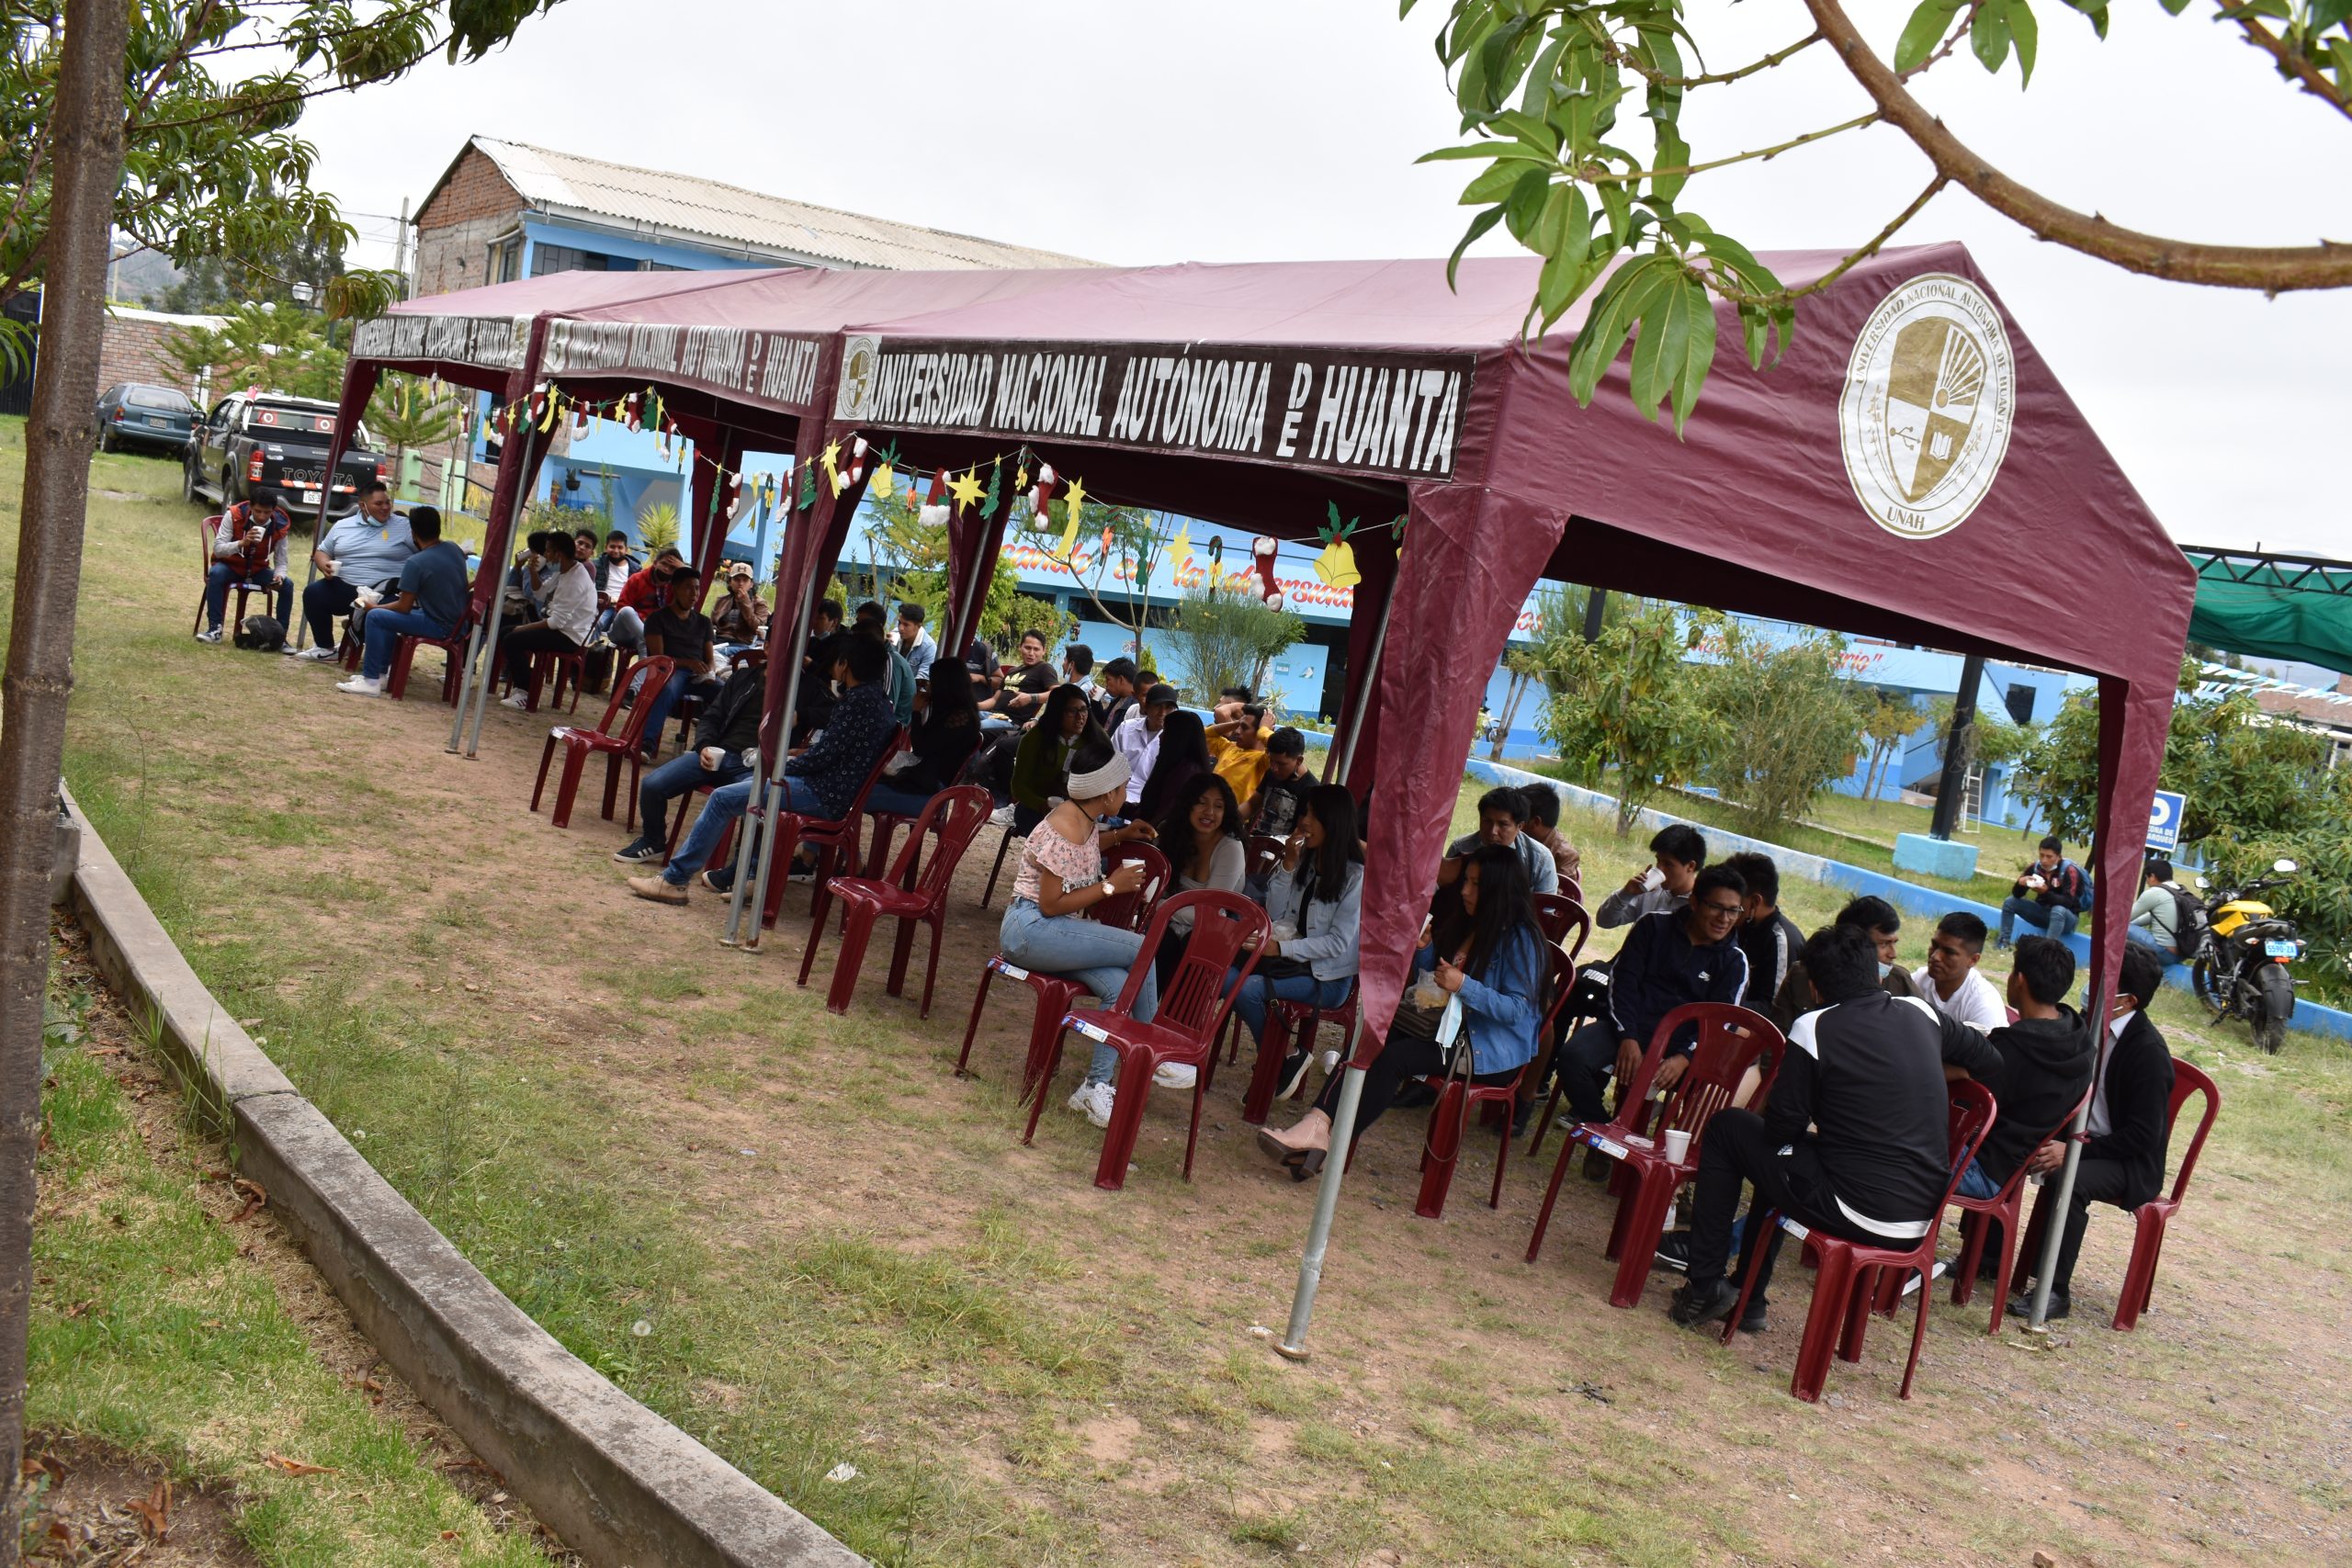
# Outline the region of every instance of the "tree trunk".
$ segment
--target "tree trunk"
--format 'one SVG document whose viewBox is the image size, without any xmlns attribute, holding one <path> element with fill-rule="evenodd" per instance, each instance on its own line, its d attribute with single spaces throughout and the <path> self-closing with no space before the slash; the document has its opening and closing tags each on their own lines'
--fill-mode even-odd
<svg viewBox="0 0 2352 1568">
<path fill-rule="evenodd" d="M 50 951 L 49 894 L 91 453 L 112 212 L 123 157 L 121 95 L 129 19 L 127 0 L 67 0 L 52 146 L 54 160 L 38 367 L 28 423 L 13 622 L 0 699 L 0 1438 L 7 1502 L 0 1516 L 0 1565 L 17 1562 L 24 1495 L 20 1481 L 36 1166 L 40 1113 L 43 1004 Z"/>
</svg>

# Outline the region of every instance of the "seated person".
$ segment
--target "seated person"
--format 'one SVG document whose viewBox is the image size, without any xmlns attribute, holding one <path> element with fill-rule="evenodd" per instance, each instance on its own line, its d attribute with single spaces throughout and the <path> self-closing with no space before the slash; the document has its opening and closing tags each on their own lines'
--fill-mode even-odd
<svg viewBox="0 0 2352 1568">
<path fill-rule="evenodd" d="M 549 546 L 550 531 L 535 529 L 527 535 L 524 549 L 517 553 L 505 581 L 506 606 L 503 618 L 512 625 L 543 618 L 546 597 L 557 573 Z"/>
<path fill-rule="evenodd" d="M 1742 1235 L 1741 1279 L 1753 1270 L 1754 1288 L 1741 1329 L 1761 1331 L 1782 1229 L 1759 1223 L 1767 1208 L 1833 1236 L 1881 1247 L 1917 1245 L 1937 1224 L 1949 1179 L 1950 1066 L 1966 1074 L 1997 1075 L 2001 1061 L 1983 1034 L 1943 1017 L 1917 998 L 1894 998 L 1881 988 L 1872 936 L 1860 926 L 1841 923 L 1815 933 L 1801 959 L 1823 1005 L 1801 1018 L 1792 1032 L 1763 1114 L 1736 1106 L 1716 1111 L 1700 1148 L 1688 1277 L 1668 1309 L 1675 1323 L 1695 1327 L 1726 1318 L 1737 1303 L 1738 1287 L 1724 1276 L 1741 1186 L 1752 1183 L 1756 1198 Z"/>
<path fill-rule="evenodd" d="M 737 650 L 757 643 L 768 624 L 770 610 L 755 591 L 753 576 L 749 566 L 737 565 L 727 581 L 725 596 L 717 601 L 709 615 L 721 652 L 730 657 Z"/>
<path fill-rule="evenodd" d="M 969 673 L 958 660 L 933 660 L 926 691 L 910 730 L 910 744 L 868 795 L 867 811 L 916 818 L 933 795 L 956 783 L 979 743 L 981 733 Z"/>
<path fill-rule="evenodd" d="M 888 635 L 880 606 L 870 601 L 861 608 L 852 634 L 874 638 L 885 647 L 887 661 L 886 692 L 901 726 L 911 725 L 919 689 L 911 664 Z"/>
<path fill-rule="evenodd" d="M 1114 736 L 1137 701 L 1138 690 L 1136 682 L 1137 668 L 1133 660 L 1120 656 L 1103 667 L 1101 695 L 1092 702 L 1097 723 L 1106 733 Z"/>
<path fill-rule="evenodd" d="M 1082 912 L 1109 897 L 1137 891 L 1146 880 L 1142 867 L 1124 863 L 1104 875 L 1102 849 L 1136 838 L 1150 839 L 1153 829 L 1142 822 L 1106 831 L 1098 818 L 1119 810 L 1125 802 L 1127 761 L 1100 739 L 1091 738 L 1073 753 L 1067 792 L 1025 840 L 1010 903 L 1000 925 L 1000 949 L 1003 958 L 1023 968 L 1080 982 L 1107 1005 L 1117 998 L 1142 948 L 1143 934 L 1088 919 Z M 1067 1104 L 1098 1127 L 1108 1127 L 1114 1100 L 1117 1053 L 1097 1042 L 1084 1077 Z M 1157 1010 L 1157 976 L 1146 968 L 1134 1009 L 1137 1021 L 1148 1021 Z"/>
<path fill-rule="evenodd" d="M 1610 969 L 1605 1017 L 1577 1031 L 1556 1056 L 1558 1076 L 1577 1122 L 1605 1122 L 1610 1119 L 1602 1086 L 1612 1072 L 1622 1084 L 1634 1072 L 1660 1021 L 1677 1007 L 1697 1002 L 1737 1003 L 1747 987 L 1747 959 L 1737 941 L 1745 889 L 1736 874 L 1724 865 L 1696 873 L 1689 903 L 1681 908 L 1657 910 L 1635 922 Z M 1657 1074 L 1657 1086 L 1668 1089 L 1679 1079 L 1696 1045 L 1695 1029 L 1674 1040 Z M 1588 1163 L 1589 1174 L 1605 1174 L 1605 1165 Z"/>
<path fill-rule="evenodd" d="M 1320 782 L 1306 764 L 1306 745 L 1301 731 L 1288 726 L 1275 728 L 1266 741 L 1264 773 L 1256 795 L 1245 798 L 1243 812 L 1250 833 L 1282 838 L 1290 836 L 1307 795 Z"/>
<path fill-rule="evenodd" d="M 544 536 L 549 569 L 543 579 L 545 596 L 544 617 L 515 626 L 503 634 L 506 678 L 511 690 L 502 705 L 520 711 L 529 705 L 530 668 L 533 656 L 542 652 L 570 653 L 584 647 L 592 636 L 595 615 L 594 589 L 590 573 L 573 559 L 575 545 L 571 536 L 559 531 Z"/>
<path fill-rule="evenodd" d="M 401 635 L 435 639 L 448 637 L 466 615 L 470 592 L 466 552 L 453 542 L 442 540 L 440 513 L 430 506 L 417 506 L 409 514 L 406 528 L 417 549 L 401 565 L 396 593 L 372 610 L 364 621 L 363 659 L 360 673 L 338 684 L 338 690 L 362 694 L 379 694 Z"/>
<path fill-rule="evenodd" d="M 598 637 L 606 636 L 615 617 L 621 592 L 639 566 L 629 550 L 628 534 L 616 528 L 609 532 L 602 550 L 581 558 L 590 567 L 592 581 L 597 592 L 598 617 L 595 629 Z"/>
<path fill-rule="evenodd" d="M 1196 714 L 1180 708 L 1167 715 L 1159 734 L 1150 775 L 1143 786 L 1137 805 L 1143 819 L 1155 821 L 1166 814 L 1168 804 L 1194 774 L 1216 771 L 1207 746 L 1204 727 Z"/>
<path fill-rule="evenodd" d="M 1962 910 L 1949 913 L 1939 920 L 1931 938 L 1928 963 L 1911 975 L 1915 991 L 1947 1016 L 1987 1032 L 2007 1026 L 2008 1019 L 2000 993 L 1977 971 L 1987 932 L 1980 918 Z M 2070 953 L 2067 966 L 2070 978 L 2074 966 Z M 2001 1098 L 2006 1117 L 2007 1100 Z"/>
<path fill-rule="evenodd" d="M 1139 707 L 1130 712 L 1112 738 L 1114 746 L 1130 762 L 1128 805 L 1138 805 L 1156 765 L 1167 720 L 1179 710 L 1179 694 L 1173 687 L 1156 682 L 1143 688 L 1145 694 Z"/>
<path fill-rule="evenodd" d="M 903 601 L 898 607 L 896 643 L 919 681 L 927 680 L 938 654 L 937 642 L 924 627 L 925 611 L 922 604 Z"/>
<path fill-rule="evenodd" d="M 207 629 L 197 634 L 197 640 L 212 644 L 221 642 L 228 593 L 235 586 L 270 590 L 276 617 L 283 626 L 290 617 L 293 590 L 288 570 L 288 539 L 292 523 L 276 488 L 256 487 L 250 500 L 224 507 L 213 536 L 204 593 Z"/>
<path fill-rule="evenodd" d="M 1352 1133 L 1358 1140 L 1392 1104 L 1404 1081 L 1460 1069 L 1477 1085 L 1508 1083 L 1534 1057 L 1550 967 L 1521 857 L 1510 848 L 1485 844 L 1462 868 L 1443 923 L 1432 923 L 1430 941 L 1416 955 L 1416 971 L 1433 971 L 1435 993 L 1460 999 L 1461 1033 L 1449 1047 L 1436 1040 L 1445 1008 L 1419 1006 L 1417 985 L 1402 999 L 1380 1054 L 1366 1070 Z M 1330 1073 L 1315 1106 L 1288 1131 L 1259 1130 L 1259 1146 L 1303 1181 L 1319 1170 L 1329 1152 L 1331 1128 L 1345 1073 Z M 1346 795 L 1340 786 L 1325 785 L 1310 799 L 1309 817 L 1322 808 L 1325 791 Z"/>
<path fill-rule="evenodd" d="M 1778 908 L 1779 877 L 1776 864 L 1768 854 L 1751 852 L 1731 855 L 1722 863 L 1740 877 L 1745 889 L 1737 940 L 1749 963 L 1748 992 L 1742 1003 L 1758 1011 L 1767 1011 L 1801 953 L 1805 940 L 1802 932 Z"/>
<path fill-rule="evenodd" d="M 1497 787 L 1481 795 L 1478 805 L 1480 826 L 1476 833 L 1463 836 L 1449 845 L 1436 879 L 1440 887 L 1451 886 L 1461 874 L 1462 867 L 1482 844 L 1511 849 L 1521 860 L 1532 894 L 1556 894 L 1559 886 L 1555 864 L 1548 850 L 1521 829 L 1531 812 L 1525 795 L 1517 788 Z"/>
<path fill-rule="evenodd" d="M 870 638 L 849 638 L 845 642 L 833 676 L 844 689 L 820 738 L 814 745 L 787 758 L 776 781 L 782 788 L 781 810 L 818 820 L 837 821 L 849 810 L 878 758 L 899 729 L 881 688 L 886 664 L 883 649 Z M 630 877 L 627 886 L 639 897 L 661 903 L 685 905 L 689 881 L 705 867 L 725 829 L 746 812 L 756 776 L 747 776 L 712 793 L 679 850 L 659 874 Z M 777 874 L 803 881 L 814 874 L 815 857 L 800 845 L 791 864 L 777 866 Z M 732 891 L 732 867 L 704 872 L 705 887 L 721 894 Z M 741 758 L 747 771 L 757 768 L 756 756 Z"/>
<path fill-rule="evenodd" d="M 2024 869 L 2002 906 L 1997 944 L 2005 950 L 2011 942 L 2015 926 L 2019 920 L 2060 940 L 2073 933 L 2081 912 L 2089 903 L 2089 886 L 2082 868 L 2063 857 L 2063 841 L 2053 835 L 2041 839 L 2034 863 Z"/>
<path fill-rule="evenodd" d="M 2098 1042 L 2101 1059 L 2061 1243 L 2052 1271 L 2047 1320 L 2069 1316 L 2072 1278 L 2092 1201 L 2111 1204 L 2129 1213 L 2162 1192 L 2169 1131 L 2174 1067 L 2165 1041 L 2147 1016 L 2147 1008 L 2163 983 L 2164 963 L 2153 950 L 2134 944 L 2125 947 L 2110 1019 Z M 2064 1143 L 2056 1141 L 2039 1149 L 2026 1163 L 2030 1171 L 2052 1171 L 2064 1160 Z M 2010 1315 L 2030 1317 L 2030 1281 L 2007 1304 Z"/>
<path fill-rule="evenodd" d="M 356 512 L 330 527 L 311 558 L 318 577 L 302 590 L 302 605 L 313 645 L 295 656 L 309 660 L 333 660 L 336 656 L 335 617 L 352 615 L 363 589 L 377 591 L 379 598 L 395 592 L 401 568 L 417 549 L 406 519 L 394 514 L 391 495 L 380 479 L 363 482 Z"/>
<path fill-rule="evenodd" d="M 669 578 L 684 567 L 684 558 L 675 547 L 664 547 L 646 567 L 629 575 L 622 583 L 605 627 L 605 635 L 616 647 L 637 654 L 643 651 L 643 621 L 667 602 Z"/>
<path fill-rule="evenodd" d="M 1170 864 L 1172 882 L 1168 894 L 1199 890 L 1243 892 L 1247 856 L 1240 831 L 1238 807 L 1225 781 L 1214 773 L 1194 775 L 1171 801 L 1165 816 L 1155 824 L 1155 841 Z M 1156 954 L 1158 976 L 1163 993 L 1181 961 L 1184 943 L 1177 939 L 1191 932 L 1193 919 L 1189 910 L 1172 916 L 1167 936 Z M 1191 1088 L 1193 1081 L 1191 1068 L 1171 1065 L 1162 1068 L 1155 1080 L 1171 1087 Z"/>
<path fill-rule="evenodd" d="M 1973 1075 L 1997 1098 L 1998 1116 L 1956 1189 L 1961 1197 L 1992 1199 L 2035 1150 L 2068 1118 L 2090 1084 L 2096 1049 L 2086 1021 L 2064 1001 L 2074 984 L 2076 967 L 2071 949 L 2052 938 L 2027 937 L 2018 943 L 2007 991 L 2019 1021 L 1993 1028 L 1986 1036 L 2001 1059 L 1999 1070 Z M 1988 1236 L 1987 1258 L 1996 1258 L 1998 1236 Z"/>
<path fill-rule="evenodd" d="M 1687 902 L 1707 850 L 1702 834 L 1686 823 L 1670 823 L 1654 835 L 1649 844 L 1654 859 L 1654 866 L 1629 878 L 1621 889 L 1603 899 L 1593 915 L 1597 925 L 1604 929 L 1630 925 L 1648 914 L 1678 908 Z"/>
<path fill-rule="evenodd" d="M 1083 643 L 1072 643 L 1066 647 L 1061 662 L 1061 679 L 1064 683 L 1078 685 L 1085 692 L 1091 710 L 1101 694 L 1100 688 L 1094 684 L 1092 674 L 1096 661 L 1091 648 Z"/>
<path fill-rule="evenodd" d="M 1898 964 L 1901 917 L 1889 902 L 1872 896 L 1862 896 L 1849 901 L 1837 915 L 1835 924 L 1853 926 L 1868 933 L 1879 956 L 1877 961 L 1881 985 L 1891 995 L 1908 998 L 1918 994 L 1910 974 Z M 1797 1018 L 1821 1005 L 1802 960 L 1792 966 L 1766 1011 L 1785 1035 Z"/>
<path fill-rule="evenodd" d="M 637 700 L 651 702 L 641 733 L 641 756 L 649 762 L 658 758 L 668 716 L 680 699 L 689 695 L 707 703 L 718 689 L 712 673 L 718 658 L 712 620 L 698 608 L 702 589 L 700 579 L 690 570 L 681 567 L 670 575 L 666 603 L 643 621 L 642 641 L 647 657 L 669 657 L 675 666 L 660 690 L 648 694 L 640 689 Z"/>
<path fill-rule="evenodd" d="M 2159 856 L 2145 863 L 2140 893 L 2132 905 L 2125 934 L 2131 942 L 2152 948 L 2167 963 L 2185 961 L 2192 956 L 2183 940 L 2183 931 L 2195 929 L 2185 919 L 2184 901 L 2193 904 L 2196 897 L 2175 882 L 2175 870 L 2169 860 Z"/>
<path fill-rule="evenodd" d="M 811 608 L 808 637 L 803 654 L 799 690 L 796 702 L 794 745 L 804 744 L 808 734 L 822 729 L 834 701 L 832 676 L 846 633 L 842 626 L 842 608 L 838 602 L 828 598 Z"/>
<path fill-rule="evenodd" d="M 1521 831 L 1552 854 L 1555 870 L 1555 891 L 1580 897 L 1581 865 L 1579 853 L 1558 831 L 1562 803 L 1557 791 L 1545 784 L 1532 784 L 1519 788 L 1529 808 L 1529 816 L 1521 823 Z"/>
<path fill-rule="evenodd" d="M 748 649 L 698 717 L 693 749 L 642 774 L 638 790 L 642 829 L 638 838 L 612 856 L 623 864 L 660 863 L 667 854 L 669 803 L 704 787 L 723 788 L 752 773 L 757 754 L 766 687 L 764 650 Z"/>
<path fill-rule="evenodd" d="M 1071 755 L 1084 739 L 1108 741 L 1093 726 L 1083 691 L 1074 684 L 1057 686 L 1049 694 L 1040 718 L 1023 737 L 1016 750 L 1011 780 L 1014 813 L 1012 825 L 1016 834 L 1029 834 L 1065 793 Z"/>
<path fill-rule="evenodd" d="M 1256 795 L 1269 766 L 1268 739 L 1272 732 L 1264 723 L 1264 708 L 1252 705 L 1243 707 L 1235 716 L 1205 727 L 1206 742 L 1214 769 L 1224 777 L 1238 800 L 1249 800 Z"/>
<path fill-rule="evenodd" d="M 1001 687 L 993 697 L 981 705 L 984 726 L 992 728 L 1016 728 L 1037 716 L 1046 697 L 1056 685 L 1054 666 L 1047 662 L 1047 643 L 1045 632 L 1034 630 L 1024 633 L 1019 642 L 1019 668 L 1002 680 Z"/>
</svg>

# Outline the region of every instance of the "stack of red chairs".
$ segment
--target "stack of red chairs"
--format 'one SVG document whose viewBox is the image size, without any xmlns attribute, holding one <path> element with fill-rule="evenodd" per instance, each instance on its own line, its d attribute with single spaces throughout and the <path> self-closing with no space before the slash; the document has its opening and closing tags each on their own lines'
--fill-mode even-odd
<svg viewBox="0 0 2352 1568">
<path fill-rule="evenodd" d="M 929 925 L 932 939 L 920 1016 L 927 1019 L 943 936 L 945 897 L 957 864 L 993 807 L 988 790 L 970 784 L 941 791 L 930 798 L 886 878 L 835 876 L 826 889 L 843 905 L 843 938 L 826 1003 L 829 1012 L 845 1015 L 872 930 L 883 914 L 896 917 L 899 926 L 887 987 L 889 996 L 901 996 L 916 923 Z M 797 983 L 806 987 L 824 923 L 817 919 L 808 931 Z M 917 866 L 928 835 L 935 836 L 931 856 Z"/>
<path fill-rule="evenodd" d="M 641 702 L 621 721 L 623 689 L 616 684 L 602 718 L 593 730 L 560 725 L 549 729 L 530 807 L 535 813 L 538 807 L 557 745 L 564 748 L 564 761 L 551 821 L 559 829 L 567 828 L 586 758 L 594 753 L 605 756 L 607 767 L 601 815 L 610 821 L 615 812 L 620 764 L 625 758 L 630 769 L 630 811 L 632 822 L 640 765 L 638 750 L 648 705 Z M 659 657 L 649 662 L 666 666 L 671 660 Z"/>
</svg>

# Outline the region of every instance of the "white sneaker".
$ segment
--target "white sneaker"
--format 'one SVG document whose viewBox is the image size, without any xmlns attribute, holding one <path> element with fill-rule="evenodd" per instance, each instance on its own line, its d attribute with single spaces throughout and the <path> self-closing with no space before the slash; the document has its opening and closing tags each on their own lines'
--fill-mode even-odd
<svg viewBox="0 0 2352 1568">
<path fill-rule="evenodd" d="M 1190 1090 L 1194 1087 L 1198 1077 L 1197 1069 L 1191 1065 L 1173 1063 L 1163 1064 L 1155 1070 L 1153 1080 L 1157 1087 L 1175 1090 Z"/>
<path fill-rule="evenodd" d="M 381 679 L 356 675 L 340 682 L 335 686 L 338 691 L 356 694 L 375 695 L 380 694 L 383 683 Z"/>
<path fill-rule="evenodd" d="M 1013 826 L 1015 818 L 1015 806 L 1009 804 L 993 812 L 989 819 L 989 826 L 1008 829 Z M 212 640 L 219 640 L 216 633 Z"/>
<path fill-rule="evenodd" d="M 500 702 L 502 706 L 519 711 L 526 709 L 528 705 L 528 693 L 520 691 L 511 693 Z"/>
<path fill-rule="evenodd" d="M 1087 1091 L 1089 1098 L 1084 1111 L 1091 1124 L 1098 1129 L 1107 1129 L 1111 1122 L 1115 1095 L 1114 1088 L 1110 1082 L 1092 1085 Z"/>
<path fill-rule="evenodd" d="M 337 659 L 337 653 L 334 649 L 315 646 L 300 651 L 288 650 L 292 658 L 311 661 L 329 661 Z"/>
<path fill-rule="evenodd" d="M 201 643 L 217 644 L 223 640 L 223 632 L 219 627 L 198 632 L 194 639 Z"/>
<path fill-rule="evenodd" d="M 1082 1083 L 1072 1094 L 1066 1103 L 1068 1110 L 1083 1114 L 1090 1111 L 1094 1086 Z"/>
</svg>

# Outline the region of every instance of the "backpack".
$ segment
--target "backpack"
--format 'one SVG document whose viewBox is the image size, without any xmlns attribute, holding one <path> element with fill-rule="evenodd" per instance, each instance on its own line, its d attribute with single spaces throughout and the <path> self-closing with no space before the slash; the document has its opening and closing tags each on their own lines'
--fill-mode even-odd
<svg viewBox="0 0 2352 1568">
<path fill-rule="evenodd" d="M 2177 956 L 2184 960 L 2190 958 L 2200 944 L 2206 927 L 2205 912 L 2202 901 L 2176 883 L 2161 884 L 2173 898 L 2175 949 Z"/>
<path fill-rule="evenodd" d="M 254 615 L 246 617 L 239 623 L 234 635 L 234 646 L 242 650 L 273 651 L 283 648 L 285 641 L 285 627 L 276 617 L 265 615 Z"/>
</svg>

